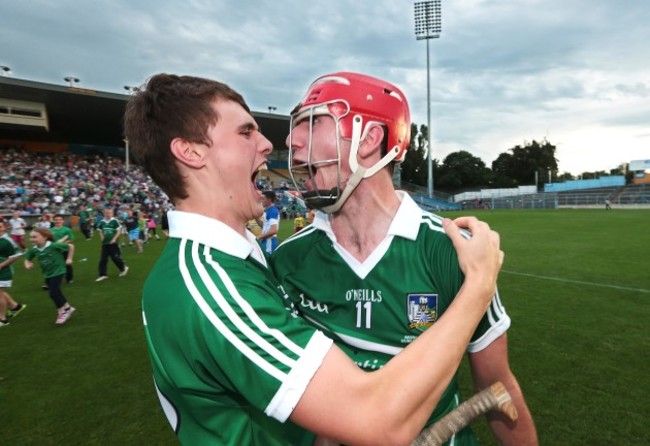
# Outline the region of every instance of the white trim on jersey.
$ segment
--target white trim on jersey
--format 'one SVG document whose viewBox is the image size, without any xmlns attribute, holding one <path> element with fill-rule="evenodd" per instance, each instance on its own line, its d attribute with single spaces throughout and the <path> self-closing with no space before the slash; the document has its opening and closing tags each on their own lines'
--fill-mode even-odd
<svg viewBox="0 0 650 446">
<path fill-rule="evenodd" d="M 508 330 L 511 324 L 511 320 L 507 314 L 500 300 L 499 294 L 497 290 L 486 312 L 486 314 L 490 324 L 490 328 L 478 339 L 468 344 L 467 353 L 476 353 L 488 347 L 491 343 Z M 439 232 L 445 232 L 441 225 L 442 223 L 442 217 L 428 212 L 423 212 L 422 217 L 422 221 L 427 223 L 430 229 Z M 471 233 L 465 229 L 461 229 L 461 234 L 467 239 L 471 238 Z"/>
<path fill-rule="evenodd" d="M 291 369 L 286 380 L 283 383 L 265 409 L 265 414 L 278 420 L 281 422 L 285 422 L 292 412 L 324 359 L 325 355 L 333 345 L 333 340 L 324 335 L 321 331 L 316 331 L 309 341 L 305 349 L 305 354 L 301 355 L 298 361 L 298 366 Z"/>
<path fill-rule="evenodd" d="M 290 340 L 282 331 L 269 328 L 257 314 L 255 310 L 250 304 L 239 292 L 227 273 L 210 255 L 210 247 L 205 245 L 203 255 L 207 263 L 211 265 L 232 297 L 242 309 L 251 322 L 258 328 L 260 332 L 270 335 L 277 340 L 285 347 L 298 356 L 304 353 L 303 349 Z M 198 255 L 194 257 L 199 263 L 195 264 L 199 273 L 218 306 L 222 309 L 233 323 L 256 344 L 262 346 L 266 346 L 265 350 L 281 362 L 291 367 L 295 366 L 295 360 L 289 358 L 274 347 L 257 333 L 250 328 L 248 324 L 241 319 L 223 297 L 205 269 L 199 266 L 200 262 Z M 193 246 L 193 258 L 196 250 Z M 275 356 L 275 352 L 279 356 Z"/>
<path fill-rule="evenodd" d="M 333 331 L 315 319 L 304 313 L 303 317 L 311 322 L 311 323 L 320 328 L 334 334 L 348 345 L 366 350 L 393 355 L 393 356 L 401 352 L 403 348 L 393 346 L 369 341 L 352 336 Z"/>
<path fill-rule="evenodd" d="M 178 431 L 179 419 L 179 415 L 176 409 L 169 399 L 166 398 L 160 390 L 156 382 L 154 376 L 154 386 L 161 405 L 164 413 L 167 419 L 175 433 L 179 432 Z"/>
<path fill-rule="evenodd" d="M 188 239 L 210 246 L 229 255 L 244 259 L 250 255 L 266 267 L 268 265 L 255 236 L 250 231 L 246 230 L 243 236 L 221 221 L 197 214 L 181 211 L 168 211 L 169 234 L 171 238 Z"/>
<path fill-rule="evenodd" d="M 287 238 L 281 243 L 280 244 L 276 250 L 283 246 L 283 245 L 299 239 L 308 235 L 317 230 L 316 226 L 312 224 L 307 226 L 300 231 L 296 233 L 293 234 Z"/>
<path fill-rule="evenodd" d="M 504 308 L 500 301 L 498 290 L 497 290 L 487 311 L 487 315 L 490 322 L 490 327 L 481 337 L 474 341 L 469 343 L 467 350 L 470 353 L 475 353 L 483 350 L 508 330 L 511 324 L 511 319 L 506 313 Z M 495 323 L 495 315 L 498 315 L 499 321 Z"/>
<path fill-rule="evenodd" d="M 267 342 L 263 340 L 256 334 L 236 315 L 216 286 L 211 281 L 209 274 L 201 264 L 198 251 L 199 243 L 182 239 L 180 243 L 179 256 L 179 268 L 187 288 L 199 308 L 220 334 L 244 355 L 248 359 L 267 373 L 280 381 L 284 381 L 287 375 L 257 353 L 228 328 L 225 324 L 214 312 L 202 295 L 193 281 L 185 257 L 186 243 L 192 243 L 191 250 L 193 264 L 217 304 L 226 314 L 233 323 L 237 327 L 259 347 L 277 360 L 291 367 L 296 363 Z"/>
<path fill-rule="evenodd" d="M 360 262 L 339 244 L 332 239 L 334 248 L 358 277 L 363 280 L 367 277 L 382 259 L 390 247 L 391 243 L 393 239 L 393 235 L 390 235 L 384 239 L 363 262 Z"/>
<path fill-rule="evenodd" d="M 282 383 L 265 409 L 265 414 L 283 422 L 289 417 L 334 342 L 319 331 L 315 331 L 304 349 L 295 343 L 279 330 L 268 327 L 245 298 L 239 292 L 227 272 L 210 256 L 210 247 L 206 245 L 202 253 L 199 252 L 199 242 L 181 238 L 178 261 L 180 270 L 186 286 L 198 307 L 219 333 L 249 360 L 266 373 Z M 190 251 L 194 268 L 217 305 L 223 311 L 230 322 L 249 340 L 257 347 L 279 362 L 291 368 L 287 374 L 250 347 L 217 316 L 196 286 L 190 273 L 190 267 L 185 259 L 185 251 L 191 242 Z M 235 302 L 243 311 L 259 332 L 252 329 L 237 313 L 215 284 L 210 274 L 201 261 L 202 256 L 215 271 Z M 288 356 L 260 335 L 259 331 L 272 337 L 281 345 L 296 355 L 295 359 Z"/>
</svg>

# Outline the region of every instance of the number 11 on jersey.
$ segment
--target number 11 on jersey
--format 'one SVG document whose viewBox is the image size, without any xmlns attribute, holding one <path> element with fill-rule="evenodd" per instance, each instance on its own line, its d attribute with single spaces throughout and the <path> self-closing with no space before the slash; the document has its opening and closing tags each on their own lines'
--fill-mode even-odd
<svg viewBox="0 0 650 446">
<path fill-rule="evenodd" d="M 362 328 L 371 329 L 371 318 L 372 302 L 364 302 L 358 301 L 356 304 L 357 313 L 356 322 L 356 328 Z M 362 325 L 365 319 L 365 326 Z M 364 319 L 364 312 L 366 317 Z"/>
</svg>

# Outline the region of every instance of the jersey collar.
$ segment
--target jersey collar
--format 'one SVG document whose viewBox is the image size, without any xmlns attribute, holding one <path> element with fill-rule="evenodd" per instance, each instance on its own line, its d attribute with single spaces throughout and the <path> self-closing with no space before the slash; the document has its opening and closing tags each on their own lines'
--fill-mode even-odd
<svg viewBox="0 0 650 446">
<path fill-rule="evenodd" d="M 397 236 L 411 240 L 416 240 L 419 230 L 423 211 L 415 202 L 410 195 L 403 191 L 394 191 L 400 201 L 400 205 L 396 214 L 393 219 L 386 235 L 388 237 L 393 236 Z M 320 211 L 316 211 L 313 225 L 317 228 L 324 231 L 334 240 L 336 240 L 329 219 L 328 214 Z"/>
<path fill-rule="evenodd" d="M 47 248 L 52 244 L 52 242 L 48 240 L 49 241 L 46 241 L 44 245 L 41 247 L 40 248 L 36 246 L 36 249 L 41 252 L 45 250 Z"/>
<path fill-rule="evenodd" d="M 223 252 L 229 255 L 244 259 L 251 255 L 262 264 L 266 265 L 265 259 L 252 233 L 246 230 L 246 237 L 243 237 L 233 229 L 221 221 L 198 214 L 180 211 L 168 211 L 169 233 L 171 237 L 192 240 Z"/>
</svg>

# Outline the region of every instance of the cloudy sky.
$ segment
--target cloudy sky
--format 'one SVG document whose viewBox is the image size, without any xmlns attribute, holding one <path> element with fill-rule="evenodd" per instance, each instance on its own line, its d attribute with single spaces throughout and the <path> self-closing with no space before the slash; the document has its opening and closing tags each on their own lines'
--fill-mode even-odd
<svg viewBox="0 0 650 446">
<path fill-rule="evenodd" d="M 238 0 L 25 0 L 0 2 L 0 65 L 11 66 L 13 77 L 61 85 L 65 76 L 79 77 L 81 87 L 124 94 L 123 85 L 138 86 L 156 72 L 199 75 L 224 81 L 243 93 L 252 110 L 267 111 L 269 106 L 277 107 L 277 113 L 288 113 L 312 80 L 319 75 L 339 70 L 359 71 L 389 80 L 401 87 L 409 97 L 414 123 L 426 123 L 426 42 L 414 39 L 413 0 Z M 606 171 L 631 160 L 650 159 L 650 3 L 646 0 L 442 0 L 442 35 L 430 42 L 434 157 L 440 160 L 453 151 L 467 150 L 490 166 L 495 157 L 516 145 L 545 138 L 556 146 L 560 172 Z"/>
</svg>

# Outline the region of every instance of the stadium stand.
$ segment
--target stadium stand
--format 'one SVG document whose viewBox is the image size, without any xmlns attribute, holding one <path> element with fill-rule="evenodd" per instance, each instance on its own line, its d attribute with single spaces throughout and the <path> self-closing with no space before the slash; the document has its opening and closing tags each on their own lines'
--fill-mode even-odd
<svg viewBox="0 0 650 446">
<path fill-rule="evenodd" d="M 142 209 L 150 213 L 157 213 L 170 206 L 167 196 L 137 167 L 131 167 L 127 172 L 121 158 L 97 155 L 80 155 L 69 153 L 38 153 L 5 148 L 0 151 L 0 215 L 10 215 L 15 209 L 25 216 L 38 216 L 44 214 L 60 213 L 70 215 L 75 214 L 78 210 L 91 208 L 95 210 L 109 206 L 119 208 L 125 205 Z"/>
<path fill-rule="evenodd" d="M 631 184 L 633 185 L 628 185 L 623 188 L 618 195 L 612 202 L 619 205 L 650 205 L 650 184 Z"/>
</svg>

